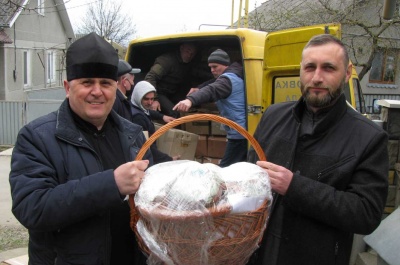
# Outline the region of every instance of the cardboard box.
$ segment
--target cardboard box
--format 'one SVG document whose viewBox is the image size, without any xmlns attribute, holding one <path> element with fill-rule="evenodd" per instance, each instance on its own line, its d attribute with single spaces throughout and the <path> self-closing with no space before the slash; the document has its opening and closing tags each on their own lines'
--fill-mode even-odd
<svg viewBox="0 0 400 265">
<path fill-rule="evenodd" d="M 220 165 L 219 164 L 221 160 L 220 158 L 204 157 L 203 158 L 203 163 L 211 163 L 216 165 Z"/>
<path fill-rule="evenodd" d="M 194 161 L 201 163 L 203 163 L 203 157 L 195 157 Z"/>
<path fill-rule="evenodd" d="M 218 122 L 211 121 L 211 130 L 210 134 L 213 136 L 226 136 L 227 134 L 224 128 L 223 127 L 224 125 Z"/>
<path fill-rule="evenodd" d="M 185 130 L 192 133 L 200 135 L 209 135 L 210 133 L 210 122 L 209 120 L 205 120 L 203 121 L 194 121 L 186 123 L 185 124 Z"/>
<path fill-rule="evenodd" d="M 220 136 L 209 136 L 207 142 L 207 150 L 208 148 L 207 156 L 209 157 L 218 158 L 222 158 L 225 152 L 227 141 L 226 137 Z"/>
<path fill-rule="evenodd" d="M 389 138 L 390 139 L 395 140 L 399 140 L 400 138 L 400 101 L 394 100 L 378 100 L 378 104 L 382 106 L 381 115 L 380 119 L 383 121 L 383 128 L 387 131 Z"/>
<path fill-rule="evenodd" d="M 163 126 L 162 124 L 153 122 L 153 123 L 155 127 L 156 132 L 159 128 Z"/>
<path fill-rule="evenodd" d="M 207 146 L 207 140 L 208 136 L 200 135 L 198 139 L 197 148 L 196 147 L 195 157 L 197 158 L 205 156 L 207 156 L 208 151 Z"/>
<path fill-rule="evenodd" d="M 156 143 L 159 150 L 172 156 L 181 155 L 180 160 L 194 160 L 196 148 L 197 148 L 198 140 L 199 136 L 198 135 L 181 130 L 175 129 L 170 129 L 167 131 L 157 139 Z"/>
<path fill-rule="evenodd" d="M 210 121 L 208 120 L 200 120 L 196 121 L 188 122 L 184 123 L 185 126 L 184 129 L 185 130 L 192 133 L 200 135 L 209 135 L 210 133 Z M 203 114 L 205 113 L 195 111 L 197 112 L 192 112 L 186 113 L 182 116 L 187 116 L 195 114 Z"/>
</svg>

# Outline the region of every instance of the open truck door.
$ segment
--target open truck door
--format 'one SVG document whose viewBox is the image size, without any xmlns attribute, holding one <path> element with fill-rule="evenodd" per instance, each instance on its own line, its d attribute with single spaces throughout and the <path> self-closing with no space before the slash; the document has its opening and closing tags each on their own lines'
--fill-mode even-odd
<svg viewBox="0 0 400 265">
<path fill-rule="evenodd" d="M 332 34 L 341 40 L 341 28 L 340 24 L 322 24 L 310 26 L 290 29 L 270 33 L 266 36 L 264 54 L 262 92 L 263 104 L 261 108 L 265 110 L 271 104 L 288 101 L 295 101 L 299 99 L 301 95 L 300 86 L 300 66 L 302 50 L 307 43 L 314 35 L 325 34 Z M 348 102 L 355 108 L 362 112 L 363 110 L 362 105 L 363 101 L 357 74 L 353 66 L 352 75 L 344 91 Z"/>
</svg>

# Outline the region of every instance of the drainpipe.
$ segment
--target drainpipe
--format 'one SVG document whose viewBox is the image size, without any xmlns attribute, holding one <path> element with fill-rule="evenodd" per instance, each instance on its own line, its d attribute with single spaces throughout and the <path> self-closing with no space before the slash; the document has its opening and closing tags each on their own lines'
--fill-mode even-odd
<svg viewBox="0 0 400 265">
<path fill-rule="evenodd" d="M 383 14 L 383 19 L 387 20 L 391 20 L 393 18 L 394 12 L 396 8 L 396 0 L 386 0 L 384 1 Z"/>
</svg>

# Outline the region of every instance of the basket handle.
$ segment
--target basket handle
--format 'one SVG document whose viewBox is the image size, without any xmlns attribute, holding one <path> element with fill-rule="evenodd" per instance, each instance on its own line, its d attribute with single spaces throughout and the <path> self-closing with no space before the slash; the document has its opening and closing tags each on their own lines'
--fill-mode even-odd
<svg viewBox="0 0 400 265">
<path fill-rule="evenodd" d="M 143 145 L 139 151 L 137 155 L 135 160 L 141 160 L 145 154 L 147 150 L 160 136 L 170 129 L 184 123 L 199 120 L 210 120 L 221 123 L 230 127 L 237 131 L 249 141 L 255 150 L 258 156 L 260 161 L 266 161 L 266 157 L 262 149 L 257 141 L 242 127 L 238 124 L 226 118 L 217 115 L 211 114 L 192 114 L 179 118 L 168 123 L 159 128 Z"/>
<path fill-rule="evenodd" d="M 221 123 L 230 127 L 237 131 L 249 141 L 255 150 L 258 156 L 260 161 L 266 161 L 266 157 L 262 149 L 257 141 L 242 127 L 238 124 L 226 118 L 217 115 L 211 114 L 192 114 L 194 115 L 189 115 L 179 118 L 168 123 L 159 128 L 143 145 L 139 151 L 136 157 L 135 161 L 141 160 L 150 146 L 163 134 L 168 130 L 178 125 L 188 122 L 199 120 L 210 120 Z M 131 211 L 131 216 L 130 225 L 133 231 L 137 232 L 134 228 L 139 219 L 135 205 L 134 200 L 134 194 L 130 194 L 128 200 Z"/>
</svg>

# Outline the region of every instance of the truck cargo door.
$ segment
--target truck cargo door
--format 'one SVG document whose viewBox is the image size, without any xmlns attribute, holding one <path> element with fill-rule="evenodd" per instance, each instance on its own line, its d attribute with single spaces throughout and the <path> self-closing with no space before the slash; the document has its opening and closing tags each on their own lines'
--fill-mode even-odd
<svg viewBox="0 0 400 265">
<path fill-rule="evenodd" d="M 263 70 L 262 91 L 263 105 L 262 107 L 264 111 L 271 104 L 279 102 L 297 100 L 300 96 L 300 84 L 299 77 L 301 57 L 302 50 L 311 37 L 315 35 L 327 33 L 335 36 L 341 39 L 341 29 L 340 24 L 323 24 L 278 31 L 267 34 L 265 42 Z"/>
</svg>

